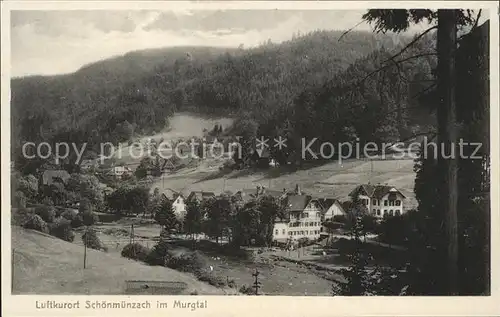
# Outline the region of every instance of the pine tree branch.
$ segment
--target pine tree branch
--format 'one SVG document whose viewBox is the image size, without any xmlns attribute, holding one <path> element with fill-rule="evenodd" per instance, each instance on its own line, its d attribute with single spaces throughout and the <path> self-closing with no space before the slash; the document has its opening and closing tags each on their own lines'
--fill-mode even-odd
<svg viewBox="0 0 500 317">
<path fill-rule="evenodd" d="M 435 56 L 438 54 L 433 52 L 427 52 L 429 53 L 424 53 L 415 55 L 399 60 L 390 59 L 384 62 L 392 61 L 391 62 L 391 64 L 387 64 L 371 72 L 364 77 L 353 85 L 353 88 L 360 86 L 362 83 L 375 74 L 388 68 L 392 66 L 397 66 L 400 71 L 400 76 L 401 74 L 401 70 L 399 66 L 398 65 L 403 62 L 422 57 L 429 56 Z"/>
<path fill-rule="evenodd" d="M 428 52 L 430 53 L 425 53 L 414 55 L 400 60 L 394 61 L 399 64 L 400 63 L 413 59 L 428 56 L 437 56 L 437 53 L 435 52 Z"/>
<path fill-rule="evenodd" d="M 479 9 L 478 14 L 476 18 L 473 26 L 472 29 L 473 30 L 477 28 L 478 24 L 480 18 L 482 13 L 482 9 Z"/>
<path fill-rule="evenodd" d="M 341 35 L 338 40 L 339 43 L 344 36 L 345 36 L 354 29 L 358 26 L 364 22 L 366 21 L 363 20 L 361 21 L 354 26 L 349 29 L 341 34 Z"/>
<path fill-rule="evenodd" d="M 433 84 L 426 88 L 414 95 L 409 98 L 412 99 L 413 99 L 418 97 L 432 89 L 437 86 L 437 84 L 435 81 Z"/>
<path fill-rule="evenodd" d="M 391 57 L 388 61 L 394 59 L 402 54 L 414 44 L 431 31 L 438 28 L 436 27 L 438 26 L 432 26 L 421 33 L 417 36 L 409 43 L 404 47 L 396 54 Z"/>
</svg>

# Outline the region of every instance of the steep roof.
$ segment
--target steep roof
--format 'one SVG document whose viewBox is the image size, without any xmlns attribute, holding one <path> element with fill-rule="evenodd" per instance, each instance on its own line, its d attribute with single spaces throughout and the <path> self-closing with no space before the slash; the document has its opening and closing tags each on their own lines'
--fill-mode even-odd
<svg viewBox="0 0 500 317">
<path fill-rule="evenodd" d="M 317 200 L 323 208 L 325 211 L 329 209 L 335 202 L 338 202 L 340 205 L 340 201 L 337 201 L 339 200 L 332 198 L 328 198 L 325 197 L 321 198 L 317 198 Z"/>
<path fill-rule="evenodd" d="M 199 191 L 192 191 L 188 197 L 188 199 L 192 199 L 195 198 L 200 201 L 202 201 L 208 199 L 212 197 L 215 197 L 215 193 L 211 192 Z"/>
<path fill-rule="evenodd" d="M 182 194 L 170 188 L 166 188 L 162 193 L 162 195 L 166 197 L 168 199 L 173 200 L 177 198 L 180 194 L 182 197 Z"/>
<path fill-rule="evenodd" d="M 348 195 L 352 197 L 357 193 L 362 192 L 363 192 L 369 197 L 379 199 L 383 198 L 384 196 L 390 192 L 394 192 L 398 193 L 405 198 L 406 198 L 404 194 L 403 194 L 396 188 L 392 186 L 384 185 L 379 185 L 363 184 L 358 186 Z"/>
<path fill-rule="evenodd" d="M 307 205 L 310 201 L 311 200 L 311 196 L 307 195 L 290 195 L 287 200 L 287 204 L 286 205 L 288 210 L 293 211 L 300 211 L 304 210 Z"/>
<path fill-rule="evenodd" d="M 281 198 L 286 194 L 282 192 L 277 190 L 270 190 L 265 188 L 262 193 L 262 190 L 258 196 L 257 193 L 257 189 L 243 189 L 237 192 L 237 194 L 239 194 L 241 198 L 244 202 L 247 202 L 258 197 L 259 196 L 271 196 L 277 199 Z"/>
</svg>

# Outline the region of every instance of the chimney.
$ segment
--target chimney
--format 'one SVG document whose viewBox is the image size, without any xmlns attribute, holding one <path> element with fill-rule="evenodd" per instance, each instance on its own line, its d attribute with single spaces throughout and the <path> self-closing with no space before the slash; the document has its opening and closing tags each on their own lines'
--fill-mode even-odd
<svg viewBox="0 0 500 317">
<path fill-rule="evenodd" d="M 298 195 L 302 195 L 301 190 L 299 185 L 297 183 L 295 190 L 295 194 Z"/>
</svg>

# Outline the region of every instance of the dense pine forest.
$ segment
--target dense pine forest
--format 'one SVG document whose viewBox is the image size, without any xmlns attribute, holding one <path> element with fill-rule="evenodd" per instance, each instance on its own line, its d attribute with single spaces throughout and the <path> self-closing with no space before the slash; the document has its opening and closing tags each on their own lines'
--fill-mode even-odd
<svg viewBox="0 0 500 317">
<path fill-rule="evenodd" d="M 407 59 L 401 64 L 390 57 L 412 38 L 398 37 L 401 42 L 397 43 L 389 36 L 364 32 L 317 31 L 303 35 L 297 34 L 289 41 L 278 44 L 269 41 L 256 48 L 237 48 L 181 47 L 133 52 L 86 66 L 73 74 L 54 76 L 40 76 L 12 79 L 12 143 L 16 149 L 24 141 L 67 141 L 93 144 L 125 141 L 133 135 L 142 135 L 163 129 L 168 125 L 168 117 L 178 111 L 190 111 L 196 113 L 230 115 L 238 119 L 232 134 L 247 135 L 282 135 L 319 138 L 325 141 L 344 141 L 357 136 L 363 141 L 394 141 L 408 136 L 432 122 L 429 111 L 417 106 L 419 94 L 432 84 L 432 71 L 436 64 L 432 49 L 435 43 L 431 37 L 420 41 L 397 59 Z"/>
</svg>

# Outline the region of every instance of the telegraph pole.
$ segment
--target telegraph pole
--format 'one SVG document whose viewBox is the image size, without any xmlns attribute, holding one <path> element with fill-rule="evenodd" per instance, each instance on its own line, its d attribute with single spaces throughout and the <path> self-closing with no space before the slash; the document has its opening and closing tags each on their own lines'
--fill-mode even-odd
<svg viewBox="0 0 500 317">
<path fill-rule="evenodd" d="M 131 245 L 134 241 L 134 226 L 135 225 L 131 224 L 130 240 L 129 244 L 130 243 Z"/>
<path fill-rule="evenodd" d="M 253 287 L 255 290 L 255 295 L 260 295 L 258 294 L 258 290 L 261 286 L 261 284 L 258 280 L 258 277 L 260 273 L 256 268 L 255 271 L 252 275 L 255 279 L 255 281 L 253 285 Z"/>
<path fill-rule="evenodd" d="M 85 270 L 86 266 L 87 249 L 88 230 L 88 228 L 86 225 L 85 229 L 84 238 L 84 260 L 83 267 Z"/>
</svg>

